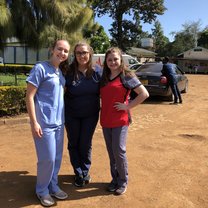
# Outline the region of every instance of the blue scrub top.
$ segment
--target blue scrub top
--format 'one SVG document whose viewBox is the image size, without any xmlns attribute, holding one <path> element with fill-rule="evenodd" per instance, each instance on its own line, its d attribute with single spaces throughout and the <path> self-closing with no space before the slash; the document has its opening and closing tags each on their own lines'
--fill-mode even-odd
<svg viewBox="0 0 208 208">
<path fill-rule="evenodd" d="M 37 90 L 34 100 L 35 104 L 35 108 L 37 120 L 41 127 L 56 127 L 63 124 L 64 122 L 64 93 L 65 79 L 60 69 L 57 71 L 49 62 L 45 61 L 46 62 L 41 62 L 36 64 L 32 69 L 30 73 L 30 74 L 26 80 L 28 82 L 35 86 Z"/>
</svg>

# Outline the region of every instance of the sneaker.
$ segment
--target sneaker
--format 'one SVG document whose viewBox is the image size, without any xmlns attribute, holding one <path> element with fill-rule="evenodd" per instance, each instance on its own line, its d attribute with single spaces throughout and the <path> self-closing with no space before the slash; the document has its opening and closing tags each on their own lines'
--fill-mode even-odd
<svg viewBox="0 0 208 208">
<path fill-rule="evenodd" d="M 84 183 L 86 184 L 89 184 L 91 182 L 91 178 L 90 175 L 86 175 L 83 179 L 84 179 Z"/>
<path fill-rule="evenodd" d="M 60 200 L 64 200 L 64 199 L 68 198 L 68 194 L 61 190 L 59 192 L 53 193 L 50 195 Z"/>
<path fill-rule="evenodd" d="M 82 178 L 84 177 L 79 176 L 75 176 L 75 178 L 74 185 L 78 187 L 83 187 L 85 183 L 84 179 Z"/>
<path fill-rule="evenodd" d="M 41 205 L 46 206 L 44 207 L 49 207 L 54 205 L 55 203 L 55 202 L 52 197 L 48 194 L 48 195 L 43 196 L 37 195 L 37 196 L 40 201 Z"/>
<path fill-rule="evenodd" d="M 116 184 L 113 182 L 112 182 L 108 185 L 107 190 L 107 191 L 112 192 L 114 192 L 117 188 L 117 184 Z"/>
<path fill-rule="evenodd" d="M 121 195 L 125 193 L 127 189 L 126 185 L 125 187 L 120 187 L 115 190 L 115 195 Z"/>
</svg>

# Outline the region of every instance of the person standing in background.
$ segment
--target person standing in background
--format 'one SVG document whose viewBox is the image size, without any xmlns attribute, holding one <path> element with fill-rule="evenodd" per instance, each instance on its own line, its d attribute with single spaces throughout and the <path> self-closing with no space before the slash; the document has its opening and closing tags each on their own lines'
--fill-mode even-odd
<svg viewBox="0 0 208 208">
<path fill-rule="evenodd" d="M 36 149 L 37 157 L 38 161 L 37 166 L 37 171 L 36 194 L 42 205 L 48 207 L 56 204 L 52 197 L 62 200 L 68 197 L 67 193 L 61 190 L 58 185 L 58 174 L 61 164 L 63 150 L 64 130 L 64 98 L 63 100 L 65 79 L 59 67 L 60 64 L 68 60 L 68 56 L 70 48 L 68 41 L 64 40 L 56 40 L 52 46 L 51 51 L 51 56 L 49 60 L 37 63 L 31 71 L 27 79 L 27 84 L 26 103 L 28 112 L 30 119 L 31 129 Z"/>
<path fill-rule="evenodd" d="M 177 82 L 178 82 L 175 69 L 174 64 L 173 64 L 169 62 L 169 58 L 167 57 L 166 56 L 163 60 L 163 65 L 162 74 L 167 77 L 168 83 L 170 85 L 172 92 L 174 96 L 174 100 L 173 104 L 177 104 L 179 102 L 181 105 L 182 103 L 182 99 L 180 91 L 178 87 Z"/>
<path fill-rule="evenodd" d="M 133 72 L 129 71 L 125 68 L 124 62 L 122 58 L 122 51 L 118 48 L 115 47 L 108 49 L 105 55 L 103 73 L 101 80 L 101 86 L 100 90 L 101 100 L 101 110 L 100 123 L 102 127 L 104 137 L 110 161 L 110 169 L 112 180 L 108 186 L 107 190 L 116 194 L 116 195 L 120 195 L 125 193 L 127 188 L 128 180 L 128 168 L 126 152 L 126 144 L 128 128 L 130 121 L 129 114 L 130 116 L 129 110 L 141 103 L 147 98 L 148 98 L 149 94 L 144 86 L 140 82 Z M 136 98 L 129 103 L 129 96 L 132 89 L 137 94 L 138 94 Z"/>
<path fill-rule="evenodd" d="M 91 178 L 89 174 L 91 163 L 92 142 L 92 138 L 98 121 L 99 115 L 100 106 L 99 87 L 100 76 L 99 72 L 95 71 L 92 66 L 92 56 L 93 52 L 91 47 L 85 42 L 81 42 L 75 45 L 74 52 L 74 60 L 70 65 L 66 77 L 65 105 L 65 127 L 67 132 L 68 142 L 68 148 L 71 164 L 73 168 L 75 176 L 74 181 L 74 186 L 81 187 L 90 182 Z"/>
</svg>

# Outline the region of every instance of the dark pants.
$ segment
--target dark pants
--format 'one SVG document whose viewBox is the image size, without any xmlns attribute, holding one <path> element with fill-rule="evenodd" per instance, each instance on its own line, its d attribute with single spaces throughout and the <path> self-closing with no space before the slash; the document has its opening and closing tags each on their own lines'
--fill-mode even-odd
<svg viewBox="0 0 208 208">
<path fill-rule="evenodd" d="M 181 103 L 182 101 L 182 99 L 180 91 L 177 85 L 177 83 L 173 82 L 174 83 L 170 83 L 170 85 L 172 92 L 174 96 L 174 102 L 177 102 L 179 100 Z"/>
<path fill-rule="evenodd" d="M 99 113 L 96 113 L 96 114 L 90 117 L 80 118 L 71 117 L 67 117 L 67 123 L 65 123 L 66 131 L 67 131 L 68 143 L 68 147 L 70 159 L 75 175 L 81 176 L 85 177 L 88 174 L 91 164 L 92 140 L 93 135 L 98 121 Z"/>
<path fill-rule="evenodd" d="M 107 149 L 110 161 L 110 167 L 112 179 L 112 182 L 120 187 L 126 187 L 128 182 L 128 166 L 126 152 L 126 144 L 127 136 L 128 126 L 121 126 L 123 127 L 111 128 L 103 128 L 104 139 L 105 139 Z"/>
</svg>

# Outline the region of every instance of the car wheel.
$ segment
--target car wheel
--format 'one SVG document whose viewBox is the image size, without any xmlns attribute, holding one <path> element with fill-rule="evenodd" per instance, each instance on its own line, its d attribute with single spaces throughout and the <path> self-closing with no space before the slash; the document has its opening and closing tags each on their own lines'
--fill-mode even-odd
<svg viewBox="0 0 208 208">
<path fill-rule="evenodd" d="M 188 82 L 186 82 L 185 85 L 184 89 L 180 92 L 184 93 L 187 93 L 188 91 Z"/>
</svg>

